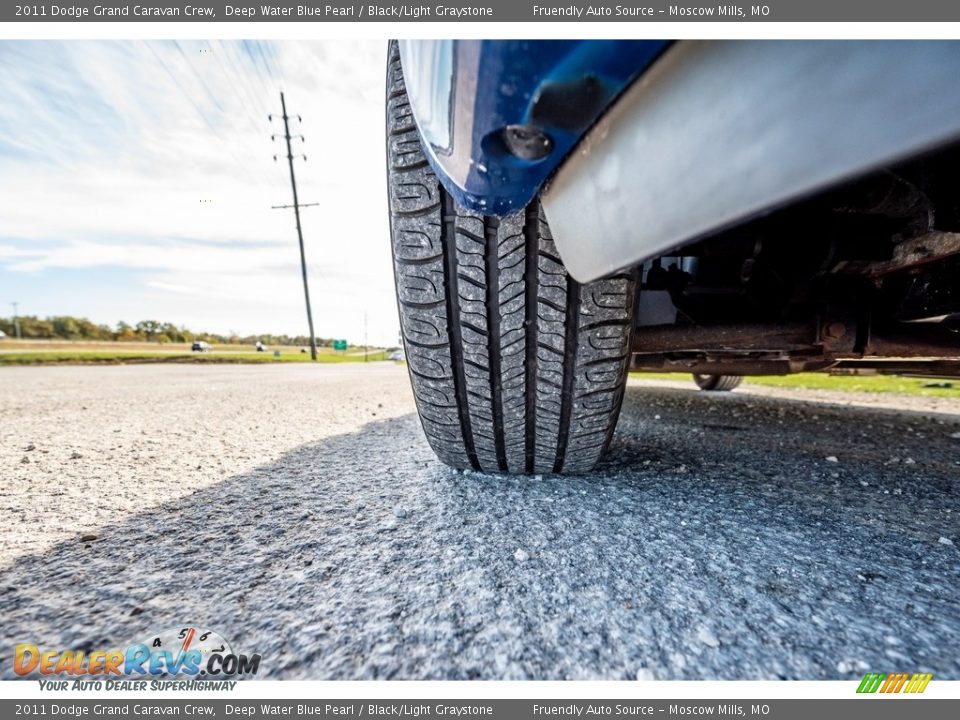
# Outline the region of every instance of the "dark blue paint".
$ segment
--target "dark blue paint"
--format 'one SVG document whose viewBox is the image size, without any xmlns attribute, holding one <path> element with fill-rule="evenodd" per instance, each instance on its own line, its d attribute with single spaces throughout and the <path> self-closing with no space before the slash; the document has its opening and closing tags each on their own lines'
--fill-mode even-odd
<svg viewBox="0 0 960 720">
<path fill-rule="evenodd" d="M 579 140 L 617 96 L 665 49 L 667 41 L 487 41 L 454 41 L 452 99 L 441 87 L 423 88 L 411 99 L 415 115 L 448 114 L 451 137 L 426 142 L 428 159 L 443 184 L 460 205 L 485 214 L 504 215 L 526 206 Z M 502 141 L 502 128 L 513 124 L 534 125 L 551 136 L 554 150 L 543 160 L 525 161 L 510 154 Z M 542 118 L 543 98 L 561 85 L 569 88 L 586 79 L 592 83 L 594 97 L 602 97 L 592 112 L 583 114 L 584 103 L 560 103 L 561 112 Z M 407 78 L 417 69 L 405 67 Z"/>
</svg>

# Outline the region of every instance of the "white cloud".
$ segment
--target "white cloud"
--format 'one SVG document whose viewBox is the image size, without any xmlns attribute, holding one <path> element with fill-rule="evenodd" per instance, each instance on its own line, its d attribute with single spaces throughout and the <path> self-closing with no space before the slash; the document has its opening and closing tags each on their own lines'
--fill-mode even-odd
<svg viewBox="0 0 960 720">
<path fill-rule="evenodd" d="M 371 339 L 395 343 L 397 326 L 389 253 L 384 162 L 383 101 L 386 42 L 352 41 L 244 43 L 224 42 L 0 42 L 0 204 L 0 282 L 28 272 L 52 293 L 59 270 L 111 267 L 128 269 L 144 282 L 136 307 L 157 317 L 215 330 L 302 332 L 305 324 L 294 219 L 291 210 L 271 210 L 269 206 L 291 202 L 285 146 L 270 133 L 282 134 L 282 123 L 266 121 L 267 112 L 279 113 L 279 88 L 284 87 L 290 114 L 303 116 L 290 130 L 307 138 L 294 149 L 309 158 L 296 164 L 300 201 L 321 203 L 302 212 L 318 333 L 359 337 L 364 309 L 369 313 Z M 50 312 L 85 314 L 85 297 L 73 295 L 69 307 L 51 308 Z M 93 317 L 111 323 L 124 317 L 123 298 L 118 298 L 117 317 Z"/>
</svg>

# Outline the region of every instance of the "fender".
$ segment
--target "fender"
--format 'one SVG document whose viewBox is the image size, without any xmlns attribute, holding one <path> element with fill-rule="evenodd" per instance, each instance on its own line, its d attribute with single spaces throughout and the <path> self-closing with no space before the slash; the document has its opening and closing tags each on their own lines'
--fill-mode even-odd
<svg viewBox="0 0 960 720">
<path fill-rule="evenodd" d="M 399 40 L 399 47 L 411 109 L 421 134 L 427 159 L 443 186 L 462 207 L 489 215 L 505 215 L 525 207 L 582 137 L 621 94 L 670 44 L 664 41 Z"/>
</svg>

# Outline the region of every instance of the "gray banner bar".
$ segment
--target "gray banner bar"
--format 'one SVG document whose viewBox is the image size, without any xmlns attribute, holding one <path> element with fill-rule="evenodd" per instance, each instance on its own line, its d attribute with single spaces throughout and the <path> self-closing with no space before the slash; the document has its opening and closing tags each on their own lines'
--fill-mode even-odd
<svg viewBox="0 0 960 720">
<path fill-rule="evenodd" d="M 479 0 L 473 4 L 456 1 L 413 3 L 331 1 L 327 2 L 282 0 L 271 2 L 204 0 L 103 0 L 64 0 L 63 2 L 3 3 L 0 9 L 0 22 L 92 22 L 117 21 L 164 22 L 257 22 L 272 21 L 355 22 L 374 21 L 397 22 L 466 22 L 489 21 L 566 22 L 600 21 L 605 22 L 898 22 L 922 21 L 937 22 L 960 21 L 960 4 L 954 0 L 758 0 L 757 4 L 718 4 L 692 0 L 665 2 L 661 0 L 637 0 L 633 2 L 595 4 L 560 0 Z"/>
<path fill-rule="evenodd" d="M 654 717 L 724 716 L 773 720 L 802 720 L 843 717 L 847 720 L 900 720 L 908 715 L 912 720 L 929 720 L 959 717 L 960 700 L 953 700 L 871 696 L 846 700 L 689 700 L 646 700 L 642 699 L 578 701 L 522 700 L 286 700 L 176 699 L 74 700 L 68 697 L 55 700 L 0 700 L 0 718 L 41 717 L 45 720 L 85 720 L 101 717 L 144 718 L 170 715 L 243 720 L 263 720 L 281 717 L 320 720 L 397 720 L 401 718 L 441 718 L 445 720 L 593 720 L 604 717 L 621 720 Z"/>
</svg>

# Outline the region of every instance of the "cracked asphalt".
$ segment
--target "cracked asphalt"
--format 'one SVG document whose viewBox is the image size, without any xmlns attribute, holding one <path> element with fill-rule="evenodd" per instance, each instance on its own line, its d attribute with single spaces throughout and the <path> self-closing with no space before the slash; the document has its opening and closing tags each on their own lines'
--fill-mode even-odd
<svg viewBox="0 0 960 720">
<path fill-rule="evenodd" d="M 239 651 L 262 654 L 261 677 L 304 679 L 851 679 L 869 671 L 921 671 L 960 680 L 960 401 L 743 388 L 729 395 L 706 394 L 684 384 L 631 380 L 611 452 L 598 471 L 582 477 L 506 477 L 455 472 L 437 463 L 421 434 L 404 368 L 381 363 L 336 365 L 52 367 L 0 369 L 0 676 L 10 677 L 13 646 L 21 642 L 76 649 L 124 647 L 159 631 L 187 623 L 217 630 Z"/>
</svg>

